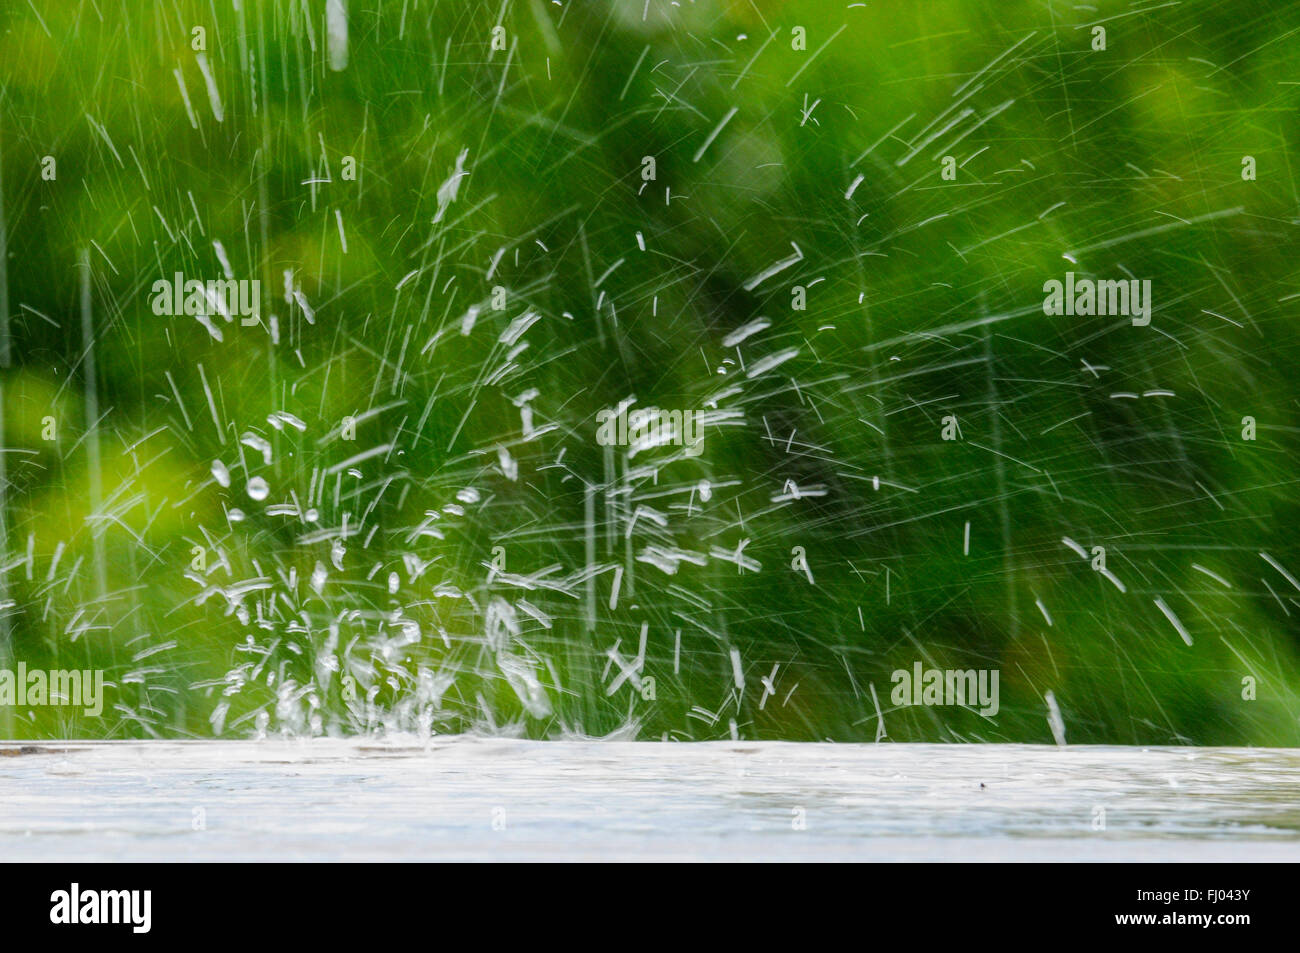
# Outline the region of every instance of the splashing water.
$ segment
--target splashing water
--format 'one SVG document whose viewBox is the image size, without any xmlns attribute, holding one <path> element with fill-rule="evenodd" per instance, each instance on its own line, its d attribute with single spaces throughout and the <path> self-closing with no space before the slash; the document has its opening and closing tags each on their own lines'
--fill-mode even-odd
<svg viewBox="0 0 1300 953">
<path fill-rule="evenodd" d="M 1300 545 L 1294 537 L 1295 274 L 1287 252 L 1300 218 L 1283 120 L 1298 96 L 1283 44 L 1296 11 L 1237 19 L 1228 7 L 1050 11 L 942 1 L 928 22 L 866 4 L 821 3 L 790 10 L 719 2 L 520 5 L 505 12 L 439 0 L 377 6 L 273 4 L 124 8 L 112 24 L 65 4 L 39 0 L 6 12 L 0 61 L 26 64 L 0 84 L 0 366 L 4 367 L 0 666 L 108 671 L 110 705 L 98 721 L 57 706 L 0 709 L 6 736 L 236 736 L 478 732 L 526 736 L 1267 744 L 1296 743 Z M 912 667 L 1001 674 L 998 714 L 896 695 Z M 1045 282 L 1152 282 L 1142 316 L 1046 310 Z M 60 61 L 56 39 L 77 31 L 79 63 Z M 150 305 L 158 281 L 174 307 Z"/>
</svg>

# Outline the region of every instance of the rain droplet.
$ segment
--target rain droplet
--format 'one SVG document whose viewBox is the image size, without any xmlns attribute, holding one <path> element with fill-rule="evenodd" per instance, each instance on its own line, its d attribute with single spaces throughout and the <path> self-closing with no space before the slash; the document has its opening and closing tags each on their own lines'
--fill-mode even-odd
<svg viewBox="0 0 1300 953">
<path fill-rule="evenodd" d="M 301 432 L 305 432 L 306 424 L 302 420 L 294 415 L 284 411 L 276 411 L 269 415 L 267 419 L 269 424 L 279 431 L 283 431 L 285 424 L 289 425 Z"/>
<path fill-rule="evenodd" d="M 272 448 L 270 443 L 264 438 L 252 433 L 244 433 L 241 438 L 241 443 L 261 453 L 263 457 L 264 464 L 269 466 L 272 461 Z"/>
<path fill-rule="evenodd" d="M 228 488 L 230 485 L 230 476 L 227 467 L 219 460 L 214 459 L 211 466 L 211 473 L 215 480 L 223 487 Z"/>
<path fill-rule="evenodd" d="M 711 499 L 712 492 L 710 483 L 706 480 L 701 480 L 698 484 L 697 489 L 698 495 L 702 501 L 707 501 Z"/>
<path fill-rule="evenodd" d="M 479 502 L 480 496 L 478 489 L 468 487 L 460 490 L 457 494 L 457 499 L 461 502 L 467 504 L 473 504 Z"/>
<path fill-rule="evenodd" d="M 504 446 L 497 446 L 499 463 L 503 474 L 508 480 L 517 481 L 518 477 L 518 463 Z"/>
<path fill-rule="evenodd" d="M 269 487 L 266 481 L 260 477 L 252 477 L 247 484 L 247 492 L 249 497 L 256 501 L 261 501 L 266 499 L 269 493 Z"/>
</svg>

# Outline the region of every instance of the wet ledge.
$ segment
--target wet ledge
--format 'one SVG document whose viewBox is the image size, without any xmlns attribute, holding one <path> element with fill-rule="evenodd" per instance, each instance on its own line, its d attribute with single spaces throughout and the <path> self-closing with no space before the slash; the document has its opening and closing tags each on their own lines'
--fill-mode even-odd
<svg viewBox="0 0 1300 953">
<path fill-rule="evenodd" d="M 1300 749 L 1071 747 L 1015 745 L 858 745 L 725 742 L 682 744 L 586 741 L 541 742 L 459 737 L 420 742 L 372 740 L 0 743 L 0 855 L 11 860 L 596 860 L 1300 860 Z"/>
</svg>

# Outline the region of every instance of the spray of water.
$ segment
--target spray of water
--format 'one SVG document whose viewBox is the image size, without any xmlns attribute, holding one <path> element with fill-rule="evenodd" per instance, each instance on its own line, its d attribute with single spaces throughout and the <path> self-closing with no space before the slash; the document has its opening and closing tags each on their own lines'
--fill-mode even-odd
<svg viewBox="0 0 1300 953">
<path fill-rule="evenodd" d="M 1285 12 L 1238 23 L 1225 4 L 1203 11 L 1094 12 L 938 4 L 932 23 L 862 4 L 524 3 L 495 8 L 446 0 L 91 7 L 39 1 L 7 12 L 0 91 L 0 485 L 0 661 L 107 670 L 111 705 L 93 722 L 56 708 L 0 709 L 4 734 L 121 736 L 489 732 L 521 735 L 1260 743 L 1294 742 L 1299 553 L 1294 537 L 1294 271 L 1283 252 L 1299 217 L 1278 114 L 1296 95 L 1280 83 Z M 1000 672 L 998 712 L 897 701 L 893 674 L 916 666 Z M 1146 315 L 1044 306 L 1047 281 L 1151 282 Z M 1269 170 L 1271 185 L 1244 177 L 1243 154 Z"/>
</svg>

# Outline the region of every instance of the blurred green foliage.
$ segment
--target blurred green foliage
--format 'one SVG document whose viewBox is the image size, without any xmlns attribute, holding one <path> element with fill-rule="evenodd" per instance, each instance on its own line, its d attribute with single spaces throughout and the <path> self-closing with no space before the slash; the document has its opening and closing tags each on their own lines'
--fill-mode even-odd
<svg viewBox="0 0 1300 953">
<path fill-rule="evenodd" d="M 635 724 L 641 737 L 876 740 L 1051 740 L 1044 694 L 1054 692 L 1071 742 L 1297 744 L 1296 585 L 1260 555 L 1300 575 L 1296 478 L 1296 114 L 1299 10 L 1286 4 L 1067 5 L 943 0 L 918 5 L 748 2 L 350 2 L 346 69 L 330 70 L 325 3 L 33 2 L 0 11 L 0 131 L 11 363 L 3 372 L 5 638 L 27 666 L 106 668 L 112 708 L 98 720 L 59 707 L 0 712 L 0 734 L 32 738 L 394 729 L 604 733 Z M 703 456 L 608 453 L 595 442 L 595 413 L 635 394 L 637 405 L 744 411 L 708 432 Z M 238 276 L 263 282 L 259 326 L 221 322 L 218 342 L 192 317 L 154 315 L 148 294 L 159 277 L 219 278 L 219 241 Z M 1152 279 L 1156 306 L 1150 328 L 1119 318 L 1045 317 L 1042 284 L 1067 272 Z M 892 705 L 890 673 L 913 665 L 1000 670 L 1001 712 Z M 638 653 L 643 623 L 652 691 L 609 685 Z M 92 349 L 83 348 L 77 260 L 89 250 Z M 522 627 L 503 657 L 489 615 L 501 599 Z M 669 574 L 638 559 L 647 546 L 702 556 Z M 1105 551 L 1122 591 L 1061 541 Z M 540 316 L 515 354 L 502 332 L 527 312 Z M 539 680 L 550 714 L 527 713 L 524 671 Z M 772 325 L 733 348 L 723 338 L 761 315 Z M 790 347 L 798 356 L 752 377 L 754 363 Z M 801 260 L 755 284 L 794 244 Z M 244 491 L 253 474 L 272 487 L 264 503 Z M 90 445 L 100 447 L 99 500 L 88 467 Z M 302 419 L 305 432 L 267 421 L 277 411 Z M 90 367 L 101 419 L 86 419 Z M 1188 647 L 1155 600 L 1162 600 L 1193 639 Z M 213 481 L 212 460 L 231 468 L 231 488 Z M 587 590 L 589 525 L 598 575 Z M 242 435 L 270 441 L 269 465 Z M 1243 416 L 1257 420 L 1257 440 L 1241 440 Z M 285 297 L 286 273 L 312 311 Z M 964 439 L 939 439 L 950 414 Z M 802 546 L 813 579 L 792 564 Z"/>
</svg>

